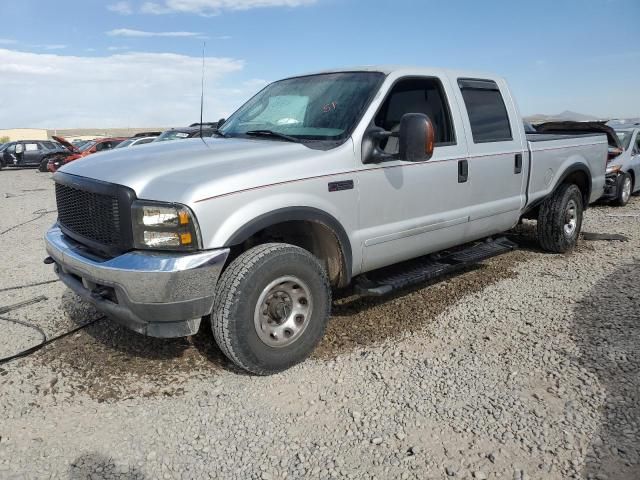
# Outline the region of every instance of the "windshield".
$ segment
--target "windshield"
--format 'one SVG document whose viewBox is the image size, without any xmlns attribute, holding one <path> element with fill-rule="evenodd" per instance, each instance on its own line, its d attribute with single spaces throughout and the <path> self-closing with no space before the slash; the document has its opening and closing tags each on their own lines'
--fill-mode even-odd
<svg viewBox="0 0 640 480">
<path fill-rule="evenodd" d="M 122 148 L 130 146 L 135 140 L 135 139 L 131 138 L 133 139 L 129 139 L 122 142 L 113 148 Z"/>
<path fill-rule="evenodd" d="M 383 78 L 383 74 L 376 72 L 350 72 L 315 75 L 293 78 L 276 82 L 268 86 L 245 104 L 228 119 L 219 130 L 226 136 L 233 137 L 257 130 L 268 130 L 302 140 L 339 140 L 348 136 Z"/>
<path fill-rule="evenodd" d="M 155 142 L 159 142 L 173 140 L 184 139 L 189 138 L 190 133 L 177 130 L 169 130 L 164 132 L 153 141 Z"/>
<path fill-rule="evenodd" d="M 84 152 L 90 149 L 94 146 L 95 146 L 97 142 L 91 141 L 90 141 L 86 143 L 79 147 L 78 147 L 81 152 Z"/>
<path fill-rule="evenodd" d="M 5 150 L 10 144 L 9 143 L 5 143 L 7 144 L 0 145 L 0 152 Z"/>
<path fill-rule="evenodd" d="M 632 130 L 628 130 L 626 131 L 616 131 L 616 133 L 618 137 L 619 138 L 624 150 L 627 150 L 630 144 L 633 135 L 633 131 Z"/>
</svg>

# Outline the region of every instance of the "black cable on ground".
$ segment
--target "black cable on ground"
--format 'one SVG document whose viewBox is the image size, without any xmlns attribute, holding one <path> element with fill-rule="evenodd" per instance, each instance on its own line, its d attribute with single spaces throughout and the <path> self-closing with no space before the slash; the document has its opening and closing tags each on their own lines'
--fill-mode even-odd
<svg viewBox="0 0 640 480">
<path fill-rule="evenodd" d="M 32 287 L 44 285 L 54 283 L 60 281 L 57 279 L 53 280 L 51 280 L 39 282 L 36 282 L 28 284 L 16 286 L 9 287 L 0 289 L 0 293 L 3 292 L 22 289 Z"/>
<path fill-rule="evenodd" d="M 48 299 L 45 295 L 40 295 L 30 299 L 6 306 L 0 308 L 0 314 L 4 314 L 9 312 L 26 306 L 44 301 Z"/>
<path fill-rule="evenodd" d="M 23 326 L 31 329 L 37 332 L 41 336 L 41 340 L 38 344 L 6 357 L 0 358 L 0 365 L 19 358 L 29 355 L 54 342 L 98 322 L 106 318 L 104 315 L 52 338 L 47 338 L 46 334 L 42 328 L 36 325 L 31 323 L 4 317 L 0 317 L 0 320 Z M 13 310 L 48 299 L 42 295 L 28 300 L 4 307 L 0 307 L 0 313 L 6 313 Z"/>
<path fill-rule="evenodd" d="M 40 209 L 31 213 L 37 216 L 29 220 L 22 222 L 11 227 L 5 230 L 0 232 L 0 235 L 3 235 L 19 227 L 38 220 L 47 214 L 52 213 L 56 213 L 58 210 L 51 210 Z"/>
<path fill-rule="evenodd" d="M 43 330 L 38 326 L 24 322 L 0 317 L 0 320 L 3 320 L 22 325 L 33 329 L 40 332 L 43 336 L 43 340 L 38 344 L 8 357 L 0 358 L 0 365 L 19 358 L 29 355 L 54 342 L 65 337 L 75 333 L 106 318 L 104 315 L 59 335 L 51 338 L 47 338 Z"/>
</svg>

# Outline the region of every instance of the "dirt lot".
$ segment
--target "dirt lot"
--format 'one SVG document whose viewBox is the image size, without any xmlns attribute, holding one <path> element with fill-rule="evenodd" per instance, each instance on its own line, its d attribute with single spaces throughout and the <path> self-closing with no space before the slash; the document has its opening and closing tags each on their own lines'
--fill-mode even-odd
<svg viewBox="0 0 640 480">
<path fill-rule="evenodd" d="M 640 197 L 623 209 L 598 206 L 588 211 L 583 231 L 625 234 L 629 242 L 583 241 L 572 255 L 544 255 L 531 241 L 531 229 L 524 225 L 516 238 L 523 248 L 450 278 L 385 299 L 365 300 L 349 297 L 336 301 L 327 337 L 309 362 L 269 379 L 249 376 L 234 369 L 218 351 L 208 328 L 192 338 L 173 340 L 148 339 L 102 320 L 23 359 L 0 365 L 0 478 L 222 478 L 461 478 L 554 479 L 558 478 L 639 479 L 640 472 Z M 44 294 L 48 299 L 5 314 L 0 317 L 33 322 L 52 337 L 98 317 L 96 313 L 56 281 L 51 267 L 44 265 L 43 233 L 56 218 L 51 176 L 30 171 L 0 171 L 1 307 Z M 34 331 L 0 320 L 0 356 L 7 356 L 39 341 Z"/>
</svg>

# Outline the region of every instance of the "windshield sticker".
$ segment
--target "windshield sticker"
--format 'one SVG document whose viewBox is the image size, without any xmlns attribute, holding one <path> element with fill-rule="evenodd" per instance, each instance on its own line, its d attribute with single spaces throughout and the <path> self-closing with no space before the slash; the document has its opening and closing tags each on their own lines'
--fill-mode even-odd
<svg viewBox="0 0 640 480">
<path fill-rule="evenodd" d="M 175 135 L 176 137 L 181 138 L 186 138 L 190 135 L 188 133 L 182 132 L 177 132 Z"/>
<path fill-rule="evenodd" d="M 333 111 L 337 109 L 337 103 L 334 101 L 330 103 L 323 106 L 322 109 L 324 113 L 327 113 Z"/>
</svg>

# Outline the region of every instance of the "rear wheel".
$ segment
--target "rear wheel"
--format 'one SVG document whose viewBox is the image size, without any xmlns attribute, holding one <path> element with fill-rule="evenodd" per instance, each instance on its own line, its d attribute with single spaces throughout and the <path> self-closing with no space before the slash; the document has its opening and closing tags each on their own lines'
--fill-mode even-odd
<svg viewBox="0 0 640 480">
<path fill-rule="evenodd" d="M 224 354 L 239 367 L 258 375 L 267 375 L 282 371 L 306 359 L 322 339 L 330 313 L 331 292 L 327 275 L 317 258 L 304 249 L 286 244 L 271 243 L 257 246 L 245 252 L 233 261 L 222 275 L 217 286 L 211 322 L 215 339 Z"/>
<path fill-rule="evenodd" d="M 558 253 L 563 253 L 574 248 L 581 230 L 583 215 L 583 198 L 580 189 L 574 184 L 563 184 L 549 197 L 540 206 L 537 225 L 537 235 L 540 246 L 546 251 Z"/>
<path fill-rule="evenodd" d="M 625 206 L 629 201 L 633 187 L 633 183 L 631 177 L 628 173 L 622 173 L 618 176 L 616 186 L 617 190 L 616 191 L 617 195 L 615 200 L 614 200 L 613 204 L 617 206 Z"/>
</svg>

